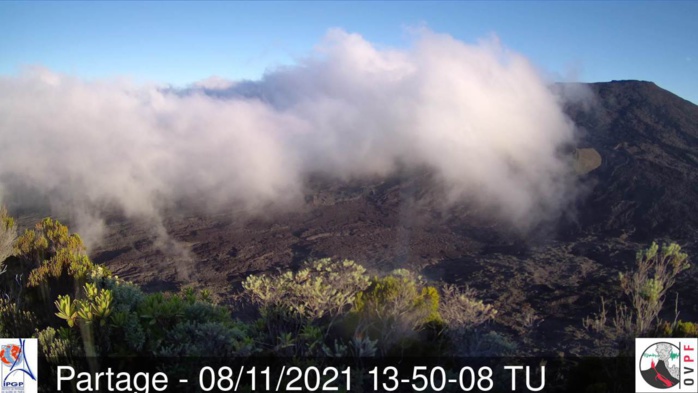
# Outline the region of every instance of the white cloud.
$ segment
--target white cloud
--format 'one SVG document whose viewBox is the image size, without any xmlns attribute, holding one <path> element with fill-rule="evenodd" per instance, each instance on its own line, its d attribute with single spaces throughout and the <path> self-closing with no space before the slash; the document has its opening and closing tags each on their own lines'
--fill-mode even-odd
<svg viewBox="0 0 698 393">
<path fill-rule="evenodd" d="M 30 70 L 18 76 L 0 78 L 0 180 L 5 196 L 18 192 L 17 178 L 49 197 L 55 210 L 79 211 L 82 222 L 101 217 L 106 206 L 117 206 L 130 216 L 158 218 L 163 208 L 183 199 L 205 196 L 210 209 L 237 202 L 255 210 L 270 203 L 289 203 L 300 195 L 307 175 L 317 171 L 340 177 L 389 174 L 399 164 L 431 167 L 446 186 L 450 200 L 471 199 L 522 228 L 560 213 L 571 194 L 567 162 L 558 155 L 561 147 L 573 141 L 573 126 L 562 112 L 559 100 L 525 57 L 509 50 L 494 38 L 472 45 L 422 29 L 409 50 L 378 49 L 359 35 L 332 29 L 312 55 L 295 65 L 269 71 L 260 81 L 233 84 L 214 78 L 193 87 L 185 94 L 117 81 L 87 81 L 41 69 Z M 102 228 L 90 222 L 83 227 Z"/>
</svg>

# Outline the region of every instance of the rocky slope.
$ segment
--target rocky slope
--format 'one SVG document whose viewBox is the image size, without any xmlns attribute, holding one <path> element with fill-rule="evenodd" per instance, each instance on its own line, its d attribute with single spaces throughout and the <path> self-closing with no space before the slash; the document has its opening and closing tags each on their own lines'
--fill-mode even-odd
<svg viewBox="0 0 698 393">
<path fill-rule="evenodd" d="M 588 232 L 621 233 L 631 234 L 639 240 L 647 240 L 661 236 L 669 236 L 691 242 L 698 228 L 698 217 L 694 213 L 698 207 L 698 112 L 698 106 L 670 93 L 649 82 L 622 81 L 618 82 L 589 84 L 597 100 L 590 109 L 570 108 L 569 113 L 577 125 L 586 131 L 581 142 L 598 150 L 603 158 L 603 165 L 592 175 L 598 184 L 584 205 L 581 226 Z"/>
<path fill-rule="evenodd" d="M 568 105 L 567 112 L 582 131 L 577 147 L 592 149 L 601 156 L 601 165 L 581 177 L 588 190 L 573 213 L 553 227 L 524 236 L 511 232 L 506 225 L 479 216 L 477 210 L 462 205 L 446 210 L 433 208 L 433 183 L 428 171 L 399 175 L 392 178 L 334 182 L 319 178 L 310 180 L 305 206 L 293 212 L 269 213 L 267 217 L 248 217 L 234 210 L 224 214 L 187 213 L 185 209 L 172 211 L 165 224 L 170 234 L 190 251 L 188 255 L 171 251 L 173 247 L 156 243 L 144 224 L 116 218 L 109 223 L 109 234 L 101 247 L 92 251 L 95 260 L 106 264 L 122 276 L 154 289 L 173 289 L 192 282 L 214 288 L 225 297 L 234 293 L 246 275 L 298 266 L 303 260 L 328 256 L 354 259 L 380 272 L 403 266 L 417 270 L 432 279 L 470 285 L 500 310 L 499 319 L 493 328 L 513 337 L 530 350 L 593 353 L 598 344 L 582 329 L 582 318 L 598 310 L 598 297 L 619 298 L 617 274 L 632 267 L 635 251 L 652 240 L 673 239 L 698 256 L 698 107 L 648 82 L 624 81 L 586 85 L 593 93 L 593 99 Z M 698 278 L 694 266 L 677 284 L 682 319 L 698 319 L 698 304 L 695 294 Z"/>
</svg>

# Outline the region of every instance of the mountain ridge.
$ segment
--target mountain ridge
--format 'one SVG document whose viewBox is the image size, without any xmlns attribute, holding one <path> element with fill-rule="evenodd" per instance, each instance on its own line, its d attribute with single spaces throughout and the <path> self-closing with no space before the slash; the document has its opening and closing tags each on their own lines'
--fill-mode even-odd
<svg viewBox="0 0 698 393">
<path fill-rule="evenodd" d="M 567 113 L 584 132 L 580 144 L 595 148 L 602 156 L 603 162 L 600 168 L 592 174 L 595 180 L 609 187 L 595 188 L 583 209 L 586 216 L 591 218 L 582 224 L 600 229 L 637 232 L 639 239 L 645 241 L 658 236 L 671 236 L 681 239 L 690 239 L 698 227 L 698 222 L 689 212 L 698 210 L 698 178 L 696 169 L 698 165 L 698 106 L 663 89 L 651 82 L 623 81 L 587 85 L 596 98 L 592 110 L 585 110 L 579 106 L 567 108 Z M 608 215 L 611 219 L 604 220 L 602 215 Z M 629 206 L 628 202 L 635 202 L 636 206 Z"/>
</svg>

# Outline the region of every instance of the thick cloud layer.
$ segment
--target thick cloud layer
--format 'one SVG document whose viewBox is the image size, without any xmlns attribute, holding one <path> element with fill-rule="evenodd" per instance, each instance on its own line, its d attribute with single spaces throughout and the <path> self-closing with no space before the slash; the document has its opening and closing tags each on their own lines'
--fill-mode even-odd
<svg viewBox="0 0 698 393">
<path fill-rule="evenodd" d="M 214 209 L 236 201 L 253 210 L 271 203 L 286 204 L 301 194 L 305 177 L 317 171 L 340 178 L 389 174 L 399 166 L 429 166 L 444 184 L 449 201 L 469 198 L 522 228 L 558 214 L 570 198 L 569 166 L 559 151 L 573 140 L 573 126 L 562 112 L 560 100 L 525 58 L 503 47 L 495 38 L 473 46 L 426 30 L 418 34 L 409 50 L 380 49 L 358 35 L 332 29 L 313 54 L 296 65 L 270 71 L 260 81 L 233 83 L 217 80 L 180 91 L 119 81 L 88 81 L 36 68 L 17 76 L 0 78 L 0 187 L 6 196 L 29 190 L 47 197 L 52 206 L 97 233 L 103 209 L 116 206 L 129 216 L 157 219 L 163 208 L 184 198 L 206 196 L 205 203 Z"/>
</svg>

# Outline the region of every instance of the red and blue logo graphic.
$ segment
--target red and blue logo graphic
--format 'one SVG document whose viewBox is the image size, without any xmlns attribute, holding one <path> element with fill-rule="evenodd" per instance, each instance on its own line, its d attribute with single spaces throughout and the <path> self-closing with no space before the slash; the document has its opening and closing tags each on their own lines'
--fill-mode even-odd
<svg viewBox="0 0 698 393">
<path fill-rule="evenodd" d="M 27 352 L 27 344 L 29 343 L 36 347 L 35 343 L 36 339 L 18 339 L 1 339 L 0 344 L 0 393 L 10 392 L 13 393 L 18 392 L 29 393 L 36 392 L 37 377 L 33 369 L 36 367 L 36 348 L 34 348 L 30 357 L 35 361 L 31 362 L 26 358 Z"/>
<path fill-rule="evenodd" d="M 11 367 L 19 361 L 22 351 L 20 346 L 15 344 L 7 344 L 0 347 L 0 361 L 2 361 L 3 365 Z"/>
</svg>

